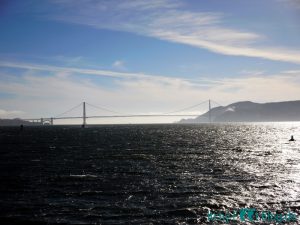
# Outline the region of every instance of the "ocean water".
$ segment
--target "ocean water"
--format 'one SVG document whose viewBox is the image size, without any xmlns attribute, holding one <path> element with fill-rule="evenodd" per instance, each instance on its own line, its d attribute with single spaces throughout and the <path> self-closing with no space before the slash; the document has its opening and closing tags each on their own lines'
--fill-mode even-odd
<svg viewBox="0 0 300 225">
<path fill-rule="evenodd" d="M 207 217 L 208 212 L 214 210 L 228 211 L 243 208 L 253 208 L 275 212 L 284 212 L 291 211 L 299 215 L 300 211 L 300 123 L 252 123 L 254 124 L 150 125 L 119 125 L 91 126 L 84 129 L 72 126 L 25 127 L 22 132 L 18 127 L 0 127 L 0 224 L 6 224 L 212 224 Z M 299 141 L 292 142 L 288 141 L 292 134 Z M 239 221 L 231 221 L 230 224 L 239 224 Z M 242 224 L 254 224 L 248 221 Z M 215 221 L 214 224 L 222 224 Z"/>
</svg>

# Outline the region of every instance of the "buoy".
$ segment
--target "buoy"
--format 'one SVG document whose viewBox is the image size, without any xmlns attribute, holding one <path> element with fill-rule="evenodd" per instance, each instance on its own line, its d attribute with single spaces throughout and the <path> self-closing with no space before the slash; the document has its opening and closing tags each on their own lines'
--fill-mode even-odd
<svg viewBox="0 0 300 225">
<path fill-rule="evenodd" d="M 295 141 L 294 137 L 292 136 L 294 135 L 292 135 L 290 140 L 288 141 Z"/>
</svg>

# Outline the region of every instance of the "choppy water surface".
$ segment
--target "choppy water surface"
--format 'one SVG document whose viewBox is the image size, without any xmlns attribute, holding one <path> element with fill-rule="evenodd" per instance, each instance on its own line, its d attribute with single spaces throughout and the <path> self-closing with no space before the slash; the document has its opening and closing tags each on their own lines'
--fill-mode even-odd
<svg viewBox="0 0 300 225">
<path fill-rule="evenodd" d="M 8 224 L 13 222 L 22 224 L 26 222 L 76 224 L 207 224 L 207 210 L 229 210 L 247 207 L 274 211 L 279 210 L 300 213 L 300 123 L 269 123 L 263 124 L 192 125 L 141 125 L 93 126 L 86 128 L 56 126 L 48 127 L 25 127 L 21 133 L 17 127 L 0 127 L 0 217 Z M 288 140 L 292 134 L 298 141 L 289 144 Z"/>
</svg>

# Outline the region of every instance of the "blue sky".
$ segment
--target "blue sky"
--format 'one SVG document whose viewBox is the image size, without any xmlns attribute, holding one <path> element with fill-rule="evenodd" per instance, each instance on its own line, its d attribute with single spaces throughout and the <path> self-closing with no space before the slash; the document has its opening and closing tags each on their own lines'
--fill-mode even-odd
<svg viewBox="0 0 300 225">
<path fill-rule="evenodd" d="M 151 0 L 80 0 L 76 1 L 68 0 L 26 0 L 0 1 L 1 28 L 0 43 L 0 118 L 54 116 L 83 101 L 126 113 L 162 113 L 186 107 L 210 98 L 224 105 L 236 101 L 249 100 L 257 102 L 292 100 L 299 99 L 300 51 L 300 0 L 253 0 L 249 1 L 235 0 L 222 1 L 216 0 Z M 200 113 L 206 110 L 202 107 L 186 113 Z M 157 122 L 174 121 L 173 118 L 156 120 Z M 101 115 L 106 112 L 89 112 Z"/>
</svg>

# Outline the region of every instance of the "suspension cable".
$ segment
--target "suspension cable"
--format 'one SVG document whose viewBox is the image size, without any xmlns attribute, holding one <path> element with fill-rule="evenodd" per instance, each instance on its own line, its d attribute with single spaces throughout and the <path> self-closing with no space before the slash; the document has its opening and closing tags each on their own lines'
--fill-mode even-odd
<svg viewBox="0 0 300 225">
<path fill-rule="evenodd" d="M 161 115 L 171 114 L 181 112 L 190 109 L 194 108 L 208 102 L 208 100 L 206 100 L 204 101 L 199 103 L 188 107 L 182 108 L 182 109 L 169 112 L 164 113 Z M 119 112 L 102 107 L 91 104 L 86 102 L 86 104 L 90 106 L 100 110 L 122 115 L 130 115 L 125 113 Z M 77 105 L 70 109 L 54 117 L 54 118 L 59 117 L 68 113 L 81 106 L 84 103 L 79 103 L 81 104 Z M 215 103 L 220 106 L 223 106 L 217 102 L 213 100 L 210 101 L 214 103 Z"/>
<path fill-rule="evenodd" d="M 78 104 L 80 105 L 77 105 L 70 109 L 66 111 L 65 112 L 58 115 L 53 118 L 60 117 L 65 114 L 68 113 L 82 105 L 82 103 Z"/>
<path fill-rule="evenodd" d="M 217 104 L 215 105 L 222 106 L 222 105 L 217 102 L 213 100 L 210 101 Z"/>
<path fill-rule="evenodd" d="M 204 101 L 195 105 L 188 107 L 178 110 L 165 113 L 162 114 L 168 114 L 175 113 L 183 111 L 194 108 L 207 102 L 209 100 L 205 100 L 207 101 Z"/>
<path fill-rule="evenodd" d="M 102 107 L 96 106 L 86 102 L 86 104 L 92 107 L 99 109 L 103 111 L 105 111 L 118 114 L 125 115 L 126 115 L 126 114 L 112 110 Z"/>
</svg>

